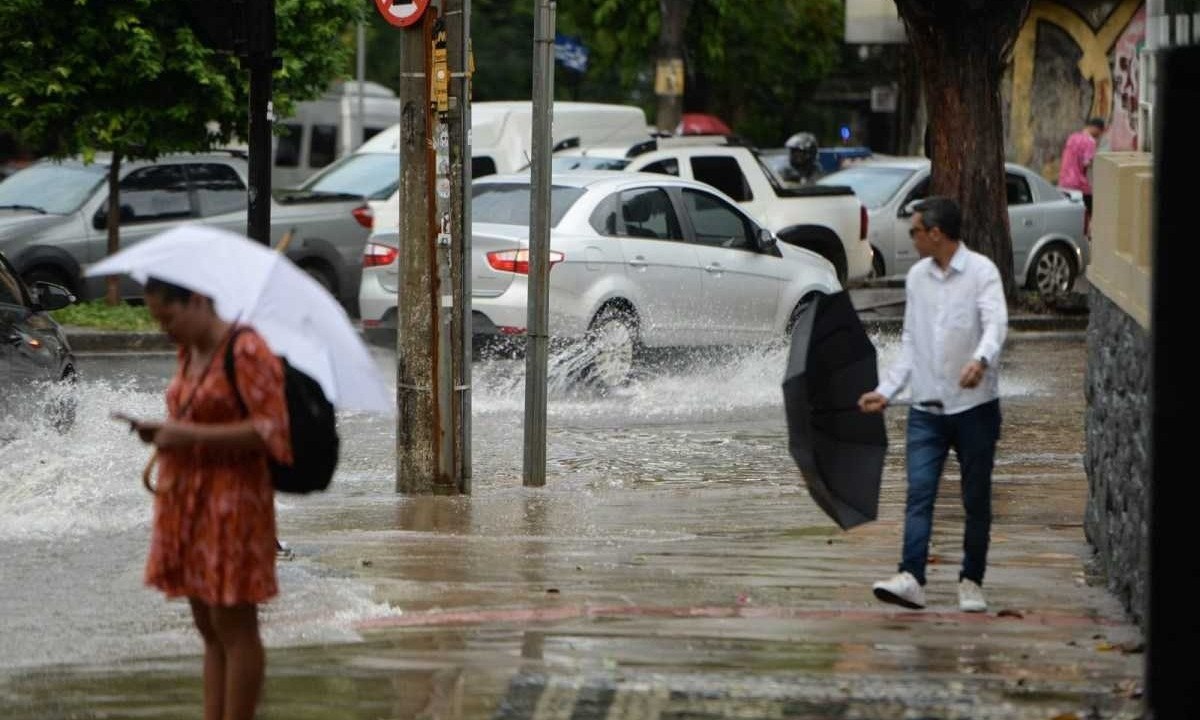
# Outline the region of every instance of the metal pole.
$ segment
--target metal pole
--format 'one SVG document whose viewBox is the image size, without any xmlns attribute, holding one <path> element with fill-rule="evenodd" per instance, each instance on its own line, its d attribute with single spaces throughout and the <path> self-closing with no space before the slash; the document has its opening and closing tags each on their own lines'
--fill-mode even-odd
<svg viewBox="0 0 1200 720">
<path fill-rule="evenodd" d="M 443 18 L 435 25 L 433 43 L 432 80 L 434 88 L 432 99 L 434 110 L 434 188 L 437 286 L 435 300 L 437 392 L 438 456 L 438 474 L 440 482 L 453 483 L 457 491 L 456 475 L 457 465 L 453 457 L 456 444 L 454 361 L 452 350 L 453 319 L 457 306 L 452 278 L 451 194 L 452 190 L 450 105 L 449 94 L 448 32 Z"/>
<path fill-rule="evenodd" d="M 349 149 L 355 149 L 365 141 L 365 62 L 366 56 L 365 23 L 361 21 L 357 24 L 356 35 L 356 47 L 357 109 L 357 119 L 354 125 L 354 135 Z"/>
<path fill-rule="evenodd" d="M 446 0 L 446 18 L 448 33 L 448 60 L 451 73 L 450 94 L 451 190 L 452 279 L 456 306 L 454 332 L 455 388 L 459 393 L 455 407 L 457 435 L 458 479 L 459 491 L 465 494 L 471 493 L 471 393 L 472 325 L 470 270 L 471 184 L 472 176 L 470 138 L 470 0 Z"/>
<path fill-rule="evenodd" d="M 1151 293 L 1150 469 L 1148 528 L 1148 574 L 1146 674 L 1147 720 L 1200 717 L 1200 692 L 1193 668 L 1181 659 L 1190 656 L 1200 639 L 1194 604 L 1184 589 L 1200 579 L 1200 557 L 1186 549 L 1194 544 L 1195 513 L 1200 493 L 1194 483 L 1180 481 L 1180 468 L 1188 467 L 1194 434 L 1189 418 L 1192 408 L 1188 397 L 1179 391 L 1195 373 L 1186 347 L 1192 334 L 1190 309 L 1195 298 L 1187 268 L 1197 260 L 1189 204 L 1192 200 L 1189 181 L 1200 158 L 1200 150 L 1194 141 L 1192 113 L 1200 99 L 1200 87 L 1193 81 L 1200 73 L 1200 45 L 1159 50 L 1159 77 L 1154 109 L 1157 124 L 1154 140 L 1154 230 Z"/>
<path fill-rule="evenodd" d="M 250 74 L 249 125 L 247 237 L 266 245 L 270 245 L 272 113 L 271 105 L 272 87 L 273 53 L 275 42 L 275 19 L 274 0 L 254 0 L 247 5 L 249 33 L 246 58 Z"/>
<path fill-rule="evenodd" d="M 530 269 L 528 278 L 523 485 L 539 487 L 545 485 L 548 349 L 548 299 L 550 232 L 551 162 L 552 137 L 551 130 L 554 73 L 553 56 L 556 4 L 550 0 L 537 0 L 534 31 L 532 161 L 531 166 Z"/>
</svg>

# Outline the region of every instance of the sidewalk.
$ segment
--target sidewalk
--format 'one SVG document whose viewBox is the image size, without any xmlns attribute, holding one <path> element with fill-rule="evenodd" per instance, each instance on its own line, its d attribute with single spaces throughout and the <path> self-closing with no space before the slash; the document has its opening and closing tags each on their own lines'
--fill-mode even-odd
<svg viewBox="0 0 1200 720">
<path fill-rule="evenodd" d="M 1091 568 L 1081 521 L 1087 482 L 1082 465 L 1084 399 L 1078 389 L 1086 349 L 1081 341 L 1021 339 L 1005 361 L 1045 383 L 1005 400 L 1004 435 L 998 455 L 986 615 L 958 613 L 954 594 L 962 519 L 953 460 L 948 464 L 936 515 L 926 612 L 905 611 L 873 600 L 869 584 L 893 572 L 899 549 L 904 499 L 902 414 L 888 415 L 890 445 L 878 521 L 844 534 L 817 511 L 790 467 L 776 422 L 748 423 L 727 438 L 724 469 L 671 472 L 652 482 L 613 473 L 591 478 L 588 457 L 553 456 L 548 487 L 522 489 L 519 477 L 482 470 L 472 497 L 369 498 L 330 493 L 289 514 L 281 529 L 302 564 L 369 584 L 394 613 L 355 622 L 361 642 L 269 649 L 263 718 L 615 719 L 826 718 L 1062 720 L 1133 719 L 1141 714 L 1142 638 Z M 16 677 L 0 676 L 0 707 L 5 718 L 200 718 L 200 659 L 186 657 L 122 662 L 117 666 L 44 668 Z M 745 469 L 749 453 L 778 468 L 780 480 Z M 266 627 L 290 620 L 268 612 Z M 477 467 L 490 467 L 481 447 Z M 637 425 L 625 432 L 657 432 Z"/>
</svg>

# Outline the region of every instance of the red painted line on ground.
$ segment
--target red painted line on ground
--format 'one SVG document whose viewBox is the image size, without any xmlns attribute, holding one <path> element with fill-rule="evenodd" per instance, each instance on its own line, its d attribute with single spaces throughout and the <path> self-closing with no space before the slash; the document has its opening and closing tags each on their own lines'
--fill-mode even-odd
<svg viewBox="0 0 1200 720">
<path fill-rule="evenodd" d="M 704 618 L 709 619 L 792 619 L 805 621 L 896 622 L 922 624 L 951 621 L 958 623 L 1017 623 L 1028 625 L 1059 627 L 1082 626 L 1114 626 L 1124 624 L 1118 620 L 1060 613 L 1028 613 L 1022 617 L 1002 616 L 992 613 L 969 613 L 936 611 L 856 610 L 810 610 L 779 606 L 707 606 L 685 607 L 613 605 L 564 605 L 555 607 L 486 609 L 423 612 L 361 621 L 353 626 L 358 630 L 367 630 L 406 627 L 425 627 L 462 625 L 547 623 L 582 618 L 644 617 L 674 619 Z"/>
</svg>

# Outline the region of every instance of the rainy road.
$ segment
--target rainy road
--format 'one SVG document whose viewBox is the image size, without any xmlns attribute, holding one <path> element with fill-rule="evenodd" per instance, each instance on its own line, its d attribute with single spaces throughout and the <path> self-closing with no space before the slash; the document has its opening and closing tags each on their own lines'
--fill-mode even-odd
<svg viewBox="0 0 1200 720">
<path fill-rule="evenodd" d="M 808 500 L 787 453 L 779 385 L 786 350 L 780 346 L 687 361 L 607 399 L 551 391 L 548 487 L 521 489 L 523 364 L 499 361 L 475 364 L 474 494 L 467 498 L 405 498 L 394 495 L 393 427 L 369 417 L 343 417 L 344 458 L 330 492 L 311 498 L 280 498 L 280 529 L 298 557 L 280 565 L 282 596 L 264 612 L 264 631 L 271 656 L 266 705 L 283 717 L 303 698 L 354 692 L 365 717 L 400 716 L 414 698 L 450 703 L 440 717 L 484 717 L 495 713 L 509 678 L 522 669 L 576 677 L 590 673 L 823 673 L 896 679 L 915 672 L 935 683 L 962 676 L 983 683 L 1043 682 L 1045 694 L 1104 693 L 1138 675 L 1138 657 L 1094 651 L 1098 636 L 1114 647 L 1136 639 L 1111 597 L 1085 582 L 1082 377 L 1087 349 L 1081 339 L 1014 339 L 1001 367 L 1005 425 L 996 474 L 996 520 L 989 585 L 994 606 L 1014 615 L 964 620 L 953 610 L 953 578 L 961 519 L 953 481 L 944 483 L 934 540 L 929 614 L 898 614 L 871 601 L 868 584 L 894 568 L 903 498 L 900 413 L 888 415 L 891 445 L 878 523 L 840 534 Z M 113 409 L 154 416 L 174 360 L 166 356 L 84 357 L 79 423 L 61 439 L 36 429 L 13 429 L 0 473 L 0 606 L 7 621 L 0 658 L 0 695 L 27 708 L 65 691 L 64 709 L 97 707 L 171 718 L 192 707 L 197 646 L 184 608 L 140 587 L 150 503 L 138 480 L 147 452 L 106 416 Z M 895 350 L 894 339 L 877 338 L 885 362 Z M 108 697 L 103 687 L 115 681 L 127 691 Z M 313 686 L 298 695 L 290 685 L 303 679 Z"/>
</svg>

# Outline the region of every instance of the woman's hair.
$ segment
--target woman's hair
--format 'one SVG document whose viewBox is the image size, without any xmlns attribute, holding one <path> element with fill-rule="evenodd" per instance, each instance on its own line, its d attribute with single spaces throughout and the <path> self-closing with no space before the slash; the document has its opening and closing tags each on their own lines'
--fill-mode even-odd
<svg viewBox="0 0 1200 720">
<path fill-rule="evenodd" d="M 180 303 L 187 303 L 195 293 L 190 289 L 152 277 L 149 277 L 144 287 L 144 293 L 150 295 L 154 295 L 167 302 Z"/>
</svg>

